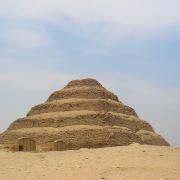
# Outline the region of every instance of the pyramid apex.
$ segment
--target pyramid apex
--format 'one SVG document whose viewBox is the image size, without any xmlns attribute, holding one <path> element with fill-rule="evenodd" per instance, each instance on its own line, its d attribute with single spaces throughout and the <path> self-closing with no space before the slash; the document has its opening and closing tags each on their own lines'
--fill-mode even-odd
<svg viewBox="0 0 180 180">
<path fill-rule="evenodd" d="M 65 88 L 77 87 L 86 86 L 95 86 L 102 87 L 102 86 L 96 79 L 90 78 L 84 78 L 86 79 L 81 79 L 73 80 L 68 83 Z"/>
</svg>

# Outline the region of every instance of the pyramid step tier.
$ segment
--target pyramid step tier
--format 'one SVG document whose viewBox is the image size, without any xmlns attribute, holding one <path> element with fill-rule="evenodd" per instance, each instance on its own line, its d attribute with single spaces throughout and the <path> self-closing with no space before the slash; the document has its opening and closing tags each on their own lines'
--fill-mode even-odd
<svg viewBox="0 0 180 180">
<path fill-rule="evenodd" d="M 93 87 L 99 87 L 103 88 L 103 87 L 97 80 L 90 78 L 86 78 L 88 79 L 77 80 L 73 80 L 68 83 L 65 87 L 65 88 L 80 87 L 88 86 Z"/>
<path fill-rule="evenodd" d="M 75 88 L 65 88 L 61 90 L 54 92 L 48 99 L 48 101 L 50 101 L 64 99 L 76 98 L 93 99 L 101 98 L 104 99 L 110 99 L 116 101 L 118 101 L 118 97 L 112 93 L 108 91 L 104 88 L 98 87 L 79 87 Z"/>
<path fill-rule="evenodd" d="M 42 104 L 36 106 L 31 109 L 27 116 L 30 116 L 43 113 L 55 112 L 74 111 L 84 110 L 95 111 L 115 112 L 137 117 L 137 115 L 135 111 L 131 107 L 124 105 L 121 103 L 116 101 L 103 99 L 63 99 L 65 100 L 60 100 L 52 101 Z"/>
<path fill-rule="evenodd" d="M 102 112 L 92 111 L 69 111 L 65 112 L 54 112 L 41 114 L 37 115 L 29 116 L 25 118 L 19 119 L 13 122 L 8 129 L 9 130 L 24 128 L 41 127 L 62 127 L 76 125 L 90 125 L 107 126 L 105 125 L 113 126 L 126 127 L 130 129 L 135 132 L 139 131 L 141 129 L 150 131 L 154 131 L 153 129 L 148 123 L 133 116 L 130 116 L 118 113 L 111 112 L 107 112 L 107 113 L 103 111 Z"/>
<path fill-rule="evenodd" d="M 127 128 L 120 127 L 100 126 L 86 126 L 80 125 L 82 126 L 72 126 L 61 128 L 54 128 L 50 127 L 46 128 L 37 128 L 23 129 L 7 131 L 1 134 L 0 138 L 1 142 L 6 143 L 11 143 L 17 139 L 23 137 L 30 137 L 36 140 L 37 144 L 45 144 L 52 143 L 56 140 L 62 141 L 67 145 L 67 149 L 91 148 L 105 147 L 112 146 L 117 146 L 128 145 L 134 142 L 136 143 L 154 145 L 165 145 L 165 146 L 169 145 L 161 136 L 153 132 L 145 131 L 140 131 L 136 133 L 133 132 Z"/>
</svg>

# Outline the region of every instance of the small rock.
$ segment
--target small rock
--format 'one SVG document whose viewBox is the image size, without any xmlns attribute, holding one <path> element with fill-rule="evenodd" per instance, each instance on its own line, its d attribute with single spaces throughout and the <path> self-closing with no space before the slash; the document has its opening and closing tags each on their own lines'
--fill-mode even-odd
<svg viewBox="0 0 180 180">
<path fill-rule="evenodd" d="M 114 165 L 114 166 L 111 167 L 115 168 L 120 168 L 120 166 L 119 166 Z"/>
</svg>

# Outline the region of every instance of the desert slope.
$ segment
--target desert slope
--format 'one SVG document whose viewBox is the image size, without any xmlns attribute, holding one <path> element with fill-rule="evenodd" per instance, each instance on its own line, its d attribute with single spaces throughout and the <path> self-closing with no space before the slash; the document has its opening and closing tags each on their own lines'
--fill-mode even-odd
<svg viewBox="0 0 180 180">
<path fill-rule="evenodd" d="M 98 180 L 102 179 L 109 180 L 165 180 L 180 180 L 180 148 L 167 147 L 163 146 L 155 146 L 132 144 L 134 145 L 127 146 L 111 147 L 95 149 L 85 149 L 54 152 L 31 153 L 19 152 L 12 152 L 1 149 L 0 154 L 1 163 L 0 164 L 0 180 L 51 180 Z"/>
</svg>

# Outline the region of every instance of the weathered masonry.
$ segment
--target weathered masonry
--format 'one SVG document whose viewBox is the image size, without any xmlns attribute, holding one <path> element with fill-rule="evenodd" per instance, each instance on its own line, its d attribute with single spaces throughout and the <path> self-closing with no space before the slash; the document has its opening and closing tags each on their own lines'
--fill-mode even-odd
<svg viewBox="0 0 180 180">
<path fill-rule="evenodd" d="M 33 139 L 29 138 L 20 138 L 16 140 L 15 149 L 17 151 L 35 151 L 36 149 L 36 143 Z"/>
<path fill-rule="evenodd" d="M 8 144 L 15 145 L 17 151 L 27 151 L 42 150 L 46 151 L 53 150 L 59 151 L 60 150 L 68 150 L 83 148 L 95 148 L 115 146 L 123 146 L 128 145 L 134 142 L 141 144 L 168 146 L 169 144 L 165 139 L 155 132 L 151 125 L 138 117 L 138 115 L 133 108 L 129 107 L 119 100 L 117 96 L 105 88 L 95 79 L 84 79 L 80 80 L 74 80 L 70 82 L 63 88 L 51 94 L 47 101 L 34 107 L 28 112 L 26 117 L 20 118 L 13 122 L 5 132 L 0 135 L 0 144 L 4 144 L 8 146 Z"/>
</svg>

